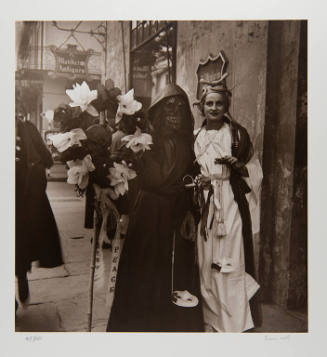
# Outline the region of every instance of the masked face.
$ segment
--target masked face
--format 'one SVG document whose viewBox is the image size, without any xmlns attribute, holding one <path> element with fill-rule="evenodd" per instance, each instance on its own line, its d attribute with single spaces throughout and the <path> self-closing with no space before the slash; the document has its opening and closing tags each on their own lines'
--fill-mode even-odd
<svg viewBox="0 0 327 357">
<path fill-rule="evenodd" d="M 166 99 L 162 102 L 162 118 L 164 127 L 170 131 L 177 131 L 181 129 L 183 125 L 183 121 L 186 116 L 187 110 L 187 105 L 183 99 L 183 98 L 177 96 L 173 96 Z"/>
</svg>

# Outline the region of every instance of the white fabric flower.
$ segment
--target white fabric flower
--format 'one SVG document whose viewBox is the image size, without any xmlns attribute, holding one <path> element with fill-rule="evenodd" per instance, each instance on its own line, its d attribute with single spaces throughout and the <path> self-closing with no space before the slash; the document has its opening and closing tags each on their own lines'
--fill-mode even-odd
<svg viewBox="0 0 327 357">
<path fill-rule="evenodd" d="M 134 114 L 142 108 L 142 103 L 141 103 L 134 99 L 134 89 L 129 90 L 125 95 L 121 95 L 117 96 L 118 101 L 119 99 L 119 104 L 116 116 L 116 123 L 118 123 L 121 119 L 123 115 L 124 114 L 128 115 L 132 115 Z"/>
<path fill-rule="evenodd" d="M 70 147 L 74 145 L 82 146 L 81 145 L 81 140 L 85 140 L 87 139 L 86 135 L 82 129 L 78 128 L 74 129 L 73 128 L 70 132 L 54 134 L 55 135 L 50 135 L 49 138 L 50 139 L 52 143 L 59 152 L 62 152 L 66 150 Z"/>
<path fill-rule="evenodd" d="M 77 83 L 73 85 L 73 89 L 67 89 L 65 93 L 69 96 L 72 101 L 69 105 L 72 107 L 76 107 L 78 106 L 81 108 L 82 112 L 86 111 L 93 116 L 98 116 L 98 113 L 96 109 L 90 104 L 93 100 L 97 99 L 97 90 L 90 90 L 89 87 L 85 81 L 84 80 L 82 84 L 81 85 Z"/>
<path fill-rule="evenodd" d="M 151 150 L 150 145 L 153 144 L 152 137 L 151 135 L 146 133 L 142 133 L 139 127 L 136 127 L 136 130 L 134 134 L 123 137 L 121 140 L 127 142 L 126 147 L 131 149 L 132 151 L 136 153 L 142 150 L 143 152 L 146 150 Z"/>
<path fill-rule="evenodd" d="M 95 170 L 95 166 L 93 164 L 92 159 L 90 155 L 86 155 L 83 160 L 78 160 L 80 159 L 68 161 L 67 163 L 70 168 L 67 173 L 67 183 L 72 184 L 76 184 L 78 185 L 80 189 L 85 189 L 87 187 L 89 178 L 89 174 L 88 173 Z"/>
<path fill-rule="evenodd" d="M 111 182 L 111 186 L 113 186 L 114 190 L 117 195 L 124 195 L 128 190 L 128 180 L 130 180 L 136 177 L 136 172 L 128 167 L 124 160 L 121 164 L 114 162 L 114 167 L 109 168 L 109 173 L 110 171 L 108 178 L 109 178 Z"/>
</svg>

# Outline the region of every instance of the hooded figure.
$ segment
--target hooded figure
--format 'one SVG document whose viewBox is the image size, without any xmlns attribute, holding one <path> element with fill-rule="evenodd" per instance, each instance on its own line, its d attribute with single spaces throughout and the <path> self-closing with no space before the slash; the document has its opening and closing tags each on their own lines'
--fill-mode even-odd
<svg viewBox="0 0 327 357">
<path fill-rule="evenodd" d="M 139 190 L 134 209 L 131 213 L 129 227 L 124 248 L 121 257 L 118 272 L 115 296 L 107 329 L 109 331 L 170 332 L 202 331 L 202 314 L 200 305 L 189 308 L 176 306 L 172 301 L 172 290 L 188 291 L 199 297 L 198 270 L 195 266 L 195 242 L 181 237 L 181 226 L 186 214 L 190 209 L 191 200 L 183 182 L 184 176 L 191 172 L 194 157 L 192 146 L 193 120 L 187 95 L 179 86 L 169 84 L 153 102 L 148 113 L 154 143 L 150 151 L 146 151 L 138 163 L 137 171 L 139 183 Z M 171 264 L 173 253 L 175 264 Z"/>
</svg>

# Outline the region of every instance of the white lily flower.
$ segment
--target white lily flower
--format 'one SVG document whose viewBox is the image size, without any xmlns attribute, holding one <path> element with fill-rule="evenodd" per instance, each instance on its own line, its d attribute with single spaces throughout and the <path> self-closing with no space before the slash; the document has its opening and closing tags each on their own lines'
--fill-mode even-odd
<svg viewBox="0 0 327 357">
<path fill-rule="evenodd" d="M 95 167 L 93 163 L 92 158 L 90 154 L 86 155 L 83 159 L 83 165 L 85 165 L 88 171 L 91 172 L 95 170 Z"/>
<path fill-rule="evenodd" d="M 90 154 L 88 154 L 81 160 L 79 159 L 67 161 L 67 165 L 71 168 L 77 166 L 84 166 L 87 170 L 87 171 L 91 172 L 95 170 L 95 167 L 92 161 L 92 158 Z"/>
<path fill-rule="evenodd" d="M 116 123 L 118 123 L 121 119 L 123 115 L 124 114 L 128 115 L 132 115 L 134 114 L 142 108 L 142 103 L 141 103 L 134 99 L 134 89 L 129 90 L 125 95 L 121 95 L 117 96 L 118 100 L 119 100 L 119 104 L 116 116 Z"/>
<path fill-rule="evenodd" d="M 130 180 L 136 177 L 136 172 L 128 167 L 124 160 L 121 164 L 114 162 L 114 167 L 109 168 L 109 172 L 110 172 L 108 177 L 110 180 L 115 192 L 118 196 L 120 195 L 124 195 L 128 190 L 128 180 Z"/>
<path fill-rule="evenodd" d="M 89 178 L 89 172 L 93 171 L 95 170 L 95 166 L 93 164 L 92 159 L 90 155 L 86 155 L 83 160 L 78 160 L 80 159 L 68 161 L 67 163 L 70 168 L 67 173 L 67 183 L 72 184 L 76 184 L 78 185 L 80 189 L 85 189 L 87 187 Z"/>
<path fill-rule="evenodd" d="M 140 128 L 136 126 L 136 130 L 134 134 L 123 137 L 121 140 L 127 142 L 126 147 L 131 149 L 134 153 L 141 152 L 139 151 L 151 150 L 150 145 L 154 144 L 153 143 L 151 135 L 146 133 L 142 133 Z"/>
<path fill-rule="evenodd" d="M 67 173 L 67 183 L 72 184 L 76 184 L 78 185 L 80 189 L 84 189 L 87 187 L 88 183 L 88 172 L 82 165 L 80 166 L 75 166 L 69 169 Z"/>
<path fill-rule="evenodd" d="M 52 135 L 49 135 L 49 139 L 57 150 L 60 152 L 62 152 L 66 150 L 70 147 L 71 147 L 71 141 L 72 137 L 71 133 L 67 132 L 65 133 L 60 133 Z"/>
<path fill-rule="evenodd" d="M 90 104 L 93 100 L 97 99 L 97 90 L 90 90 L 89 87 L 85 81 L 84 80 L 82 84 L 81 85 L 77 83 L 73 85 L 73 89 L 67 89 L 65 93 L 69 96 L 72 101 L 69 105 L 72 107 L 76 107 L 78 106 L 81 108 L 82 112 L 86 111 L 93 116 L 97 116 L 98 114 L 97 110 Z"/>
<path fill-rule="evenodd" d="M 49 136 L 49 141 L 50 139 L 52 143 L 59 152 L 62 152 L 66 150 L 70 147 L 74 145 L 82 146 L 81 145 L 81 140 L 85 140 L 87 139 L 86 135 L 82 129 L 78 128 L 74 129 L 73 128 L 70 132 L 54 134 Z"/>
</svg>

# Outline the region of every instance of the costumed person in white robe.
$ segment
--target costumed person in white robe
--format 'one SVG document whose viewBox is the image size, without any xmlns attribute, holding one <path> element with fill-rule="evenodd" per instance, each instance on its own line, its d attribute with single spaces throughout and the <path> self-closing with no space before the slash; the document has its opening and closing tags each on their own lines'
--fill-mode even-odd
<svg viewBox="0 0 327 357">
<path fill-rule="evenodd" d="M 198 226 L 198 252 L 205 332 L 241 332 L 253 329 L 261 323 L 260 307 L 257 301 L 257 293 L 259 286 L 254 278 L 255 274 L 252 235 L 254 231 L 258 231 L 258 198 L 262 176 L 262 171 L 258 160 L 253 160 L 253 149 L 247 130 L 232 119 L 228 112 L 231 94 L 223 81 L 217 84 L 217 80 L 214 85 L 207 84 L 203 89 L 200 101 L 198 105 L 205 119 L 202 127 L 195 132 L 194 149 L 197 163 L 199 167 L 199 174 L 196 179 L 197 187 L 197 195 L 200 205 L 201 219 Z"/>
</svg>

